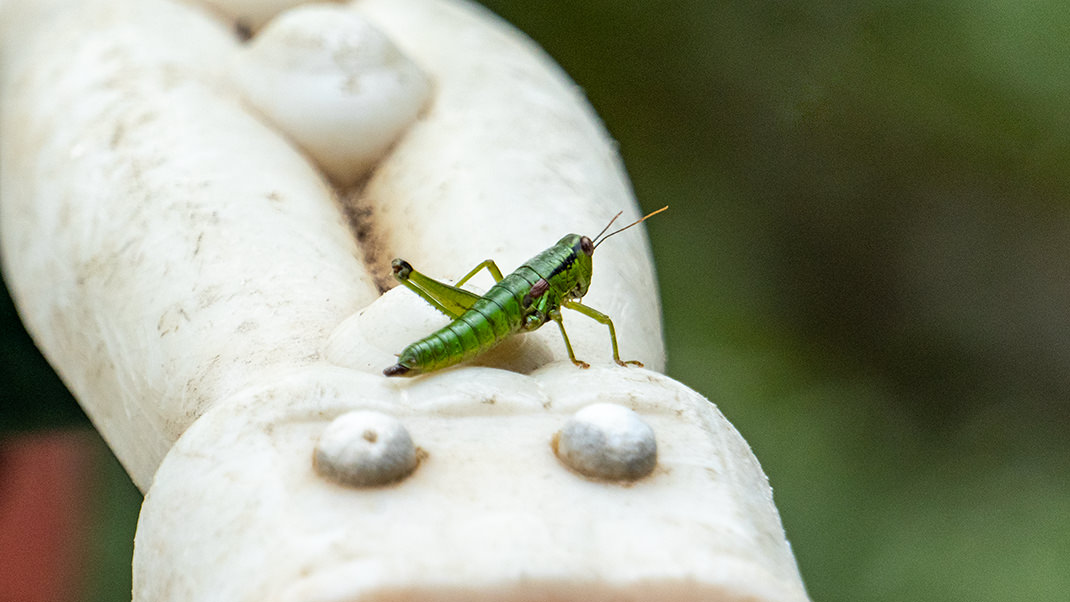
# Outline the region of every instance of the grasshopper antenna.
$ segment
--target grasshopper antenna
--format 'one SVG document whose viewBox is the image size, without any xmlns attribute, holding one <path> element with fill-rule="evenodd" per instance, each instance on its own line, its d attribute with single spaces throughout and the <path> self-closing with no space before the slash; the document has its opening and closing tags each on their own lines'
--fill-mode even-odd
<svg viewBox="0 0 1070 602">
<path fill-rule="evenodd" d="M 623 211 L 620 211 L 616 214 L 615 214 L 599 234 L 594 237 L 595 242 L 606 232 L 616 219 L 622 215 Z"/>
<path fill-rule="evenodd" d="M 610 226 L 623 212 L 619 212 L 614 216 L 603 230 L 595 238 L 594 248 L 595 248 L 610 237 L 636 225 L 646 220 L 651 217 L 668 209 L 667 205 L 648 214 L 636 221 L 607 235 L 603 239 L 602 235 Z"/>
</svg>

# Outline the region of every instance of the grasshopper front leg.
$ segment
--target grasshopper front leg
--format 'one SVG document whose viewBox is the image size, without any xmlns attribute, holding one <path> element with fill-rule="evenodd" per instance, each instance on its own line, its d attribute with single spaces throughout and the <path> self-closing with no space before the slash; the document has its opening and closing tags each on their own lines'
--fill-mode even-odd
<svg viewBox="0 0 1070 602">
<path fill-rule="evenodd" d="M 548 315 L 558 326 L 562 335 L 570 360 L 577 366 L 585 369 L 590 367 L 590 364 L 576 358 L 563 324 L 563 321 L 559 309 L 554 309 L 548 312 Z"/>
<path fill-rule="evenodd" d="M 587 316 L 608 327 L 611 340 L 614 361 L 619 365 L 624 366 L 629 364 L 641 367 L 644 365 L 641 362 L 633 360 L 627 361 L 622 361 L 619 356 L 617 340 L 613 323 L 611 319 L 606 315 L 596 310 L 577 301 L 565 300 L 561 306 L 575 310 Z M 568 348 L 570 356 L 574 363 L 578 362 L 574 358 L 570 345 Z M 555 319 L 561 327 L 564 336 L 564 329 L 559 316 Z M 568 340 L 566 335 L 566 345 L 568 345 Z"/>
</svg>

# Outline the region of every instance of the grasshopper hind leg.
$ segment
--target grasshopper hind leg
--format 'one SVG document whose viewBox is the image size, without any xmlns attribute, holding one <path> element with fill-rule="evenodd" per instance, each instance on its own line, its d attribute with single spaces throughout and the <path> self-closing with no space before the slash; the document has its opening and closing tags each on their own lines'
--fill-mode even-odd
<svg viewBox="0 0 1070 602">
<path fill-rule="evenodd" d="M 446 284 L 433 279 L 414 269 L 410 263 L 402 259 L 398 258 L 392 261 L 391 266 L 393 274 L 396 280 L 416 294 L 436 309 L 451 319 L 455 319 L 469 309 L 479 299 L 479 295 L 452 285 Z"/>
</svg>

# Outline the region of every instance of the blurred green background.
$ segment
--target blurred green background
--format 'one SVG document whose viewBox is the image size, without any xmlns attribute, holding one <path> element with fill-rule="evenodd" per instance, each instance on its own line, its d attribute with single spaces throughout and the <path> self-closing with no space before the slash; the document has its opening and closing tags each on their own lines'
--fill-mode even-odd
<svg viewBox="0 0 1070 602">
<path fill-rule="evenodd" d="M 619 145 L 643 208 L 673 207 L 648 224 L 662 287 L 670 375 L 710 397 L 748 440 L 771 480 L 784 524 L 812 598 L 828 602 L 1065 600 L 1070 588 L 1070 12 L 1058 1 L 800 2 L 486 0 L 482 3 L 531 36 L 582 86 Z M 0 431 L 87 423 L 21 330 L 8 299 L 0 305 Z M 131 543 L 140 496 L 102 448 L 91 527 L 89 600 L 128 600 Z"/>
</svg>

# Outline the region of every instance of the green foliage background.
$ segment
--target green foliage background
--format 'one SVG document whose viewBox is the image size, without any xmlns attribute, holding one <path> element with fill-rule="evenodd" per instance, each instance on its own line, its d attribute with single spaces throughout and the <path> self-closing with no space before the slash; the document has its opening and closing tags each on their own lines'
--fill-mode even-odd
<svg viewBox="0 0 1070 602">
<path fill-rule="evenodd" d="M 672 210 L 649 223 L 662 289 L 670 374 L 710 397 L 746 437 L 768 474 L 807 587 L 815 600 L 846 602 L 920 600 L 968 601 L 1059 600 L 1070 590 L 1070 193 L 1070 13 L 1061 2 L 962 1 L 726 2 L 691 0 L 669 2 L 483 0 L 484 4 L 531 36 L 581 85 L 619 144 L 640 202 L 648 211 L 668 202 Z"/>
<path fill-rule="evenodd" d="M 661 279 L 670 375 L 711 397 L 748 440 L 770 477 L 783 520 L 812 598 L 828 602 L 1062 600 L 1070 589 L 1070 178 L 1070 13 L 1062 2 L 993 0 L 794 2 L 486 0 L 482 3 L 534 38 L 583 88 L 619 144 L 641 203 L 648 210 L 670 203 L 672 210 L 648 224 Z M 1 429 L 85 422 L 76 406 L 32 349 L 8 303 L 0 305 Z M 128 600 L 130 546 L 139 497 L 113 459 L 102 459 L 90 600 Z"/>
</svg>

